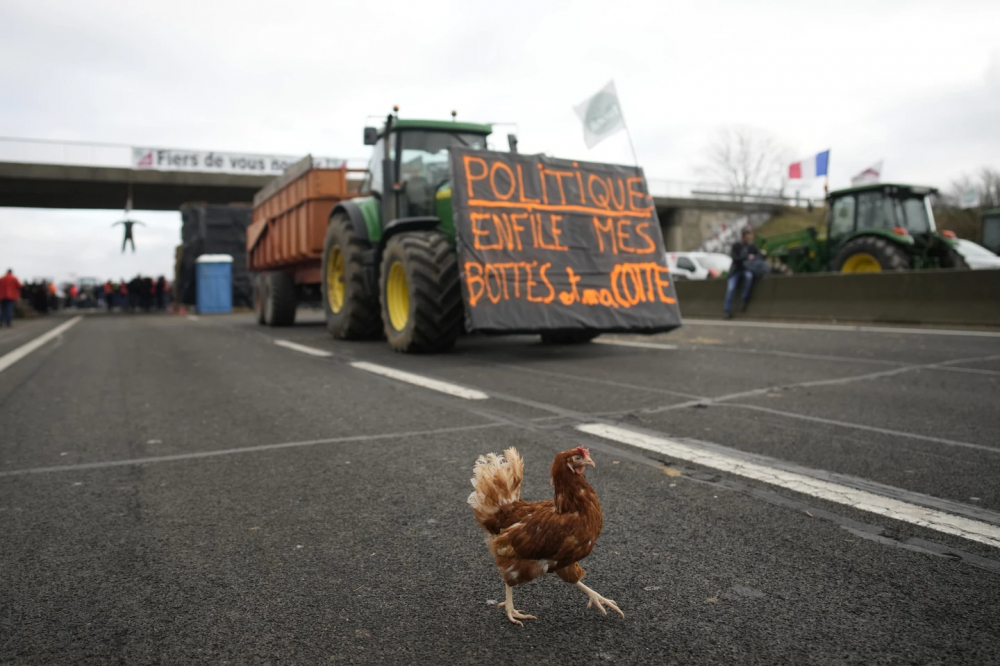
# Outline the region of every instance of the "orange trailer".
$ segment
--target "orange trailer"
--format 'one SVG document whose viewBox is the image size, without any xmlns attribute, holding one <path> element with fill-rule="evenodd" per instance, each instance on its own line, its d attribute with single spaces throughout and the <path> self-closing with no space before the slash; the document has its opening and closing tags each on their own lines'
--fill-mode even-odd
<svg viewBox="0 0 1000 666">
<path fill-rule="evenodd" d="M 344 164 L 337 168 L 325 168 L 315 163 L 311 156 L 307 156 L 287 170 L 257 193 L 253 202 L 252 222 L 247 229 L 247 266 L 254 274 L 254 304 L 258 322 L 274 325 L 288 325 L 294 322 L 296 306 L 301 302 L 316 302 L 320 300 L 321 262 L 328 221 L 333 208 L 338 202 L 359 195 L 366 169 L 350 169 Z"/>
<path fill-rule="evenodd" d="M 254 272 L 280 271 L 290 274 L 296 285 L 318 285 L 320 281 L 320 264 L 328 220 L 333 207 L 337 202 L 359 195 L 363 169 L 333 168 L 317 168 L 311 156 L 307 156 L 258 192 L 253 201 L 252 223 L 247 229 L 247 246 L 248 268 Z"/>
</svg>

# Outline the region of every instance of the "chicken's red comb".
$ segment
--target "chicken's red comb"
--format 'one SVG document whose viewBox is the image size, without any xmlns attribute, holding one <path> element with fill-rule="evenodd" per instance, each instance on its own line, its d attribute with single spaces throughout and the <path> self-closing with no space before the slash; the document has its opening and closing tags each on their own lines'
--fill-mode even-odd
<svg viewBox="0 0 1000 666">
<path fill-rule="evenodd" d="M 590 457 L 589 449 L 583 447 L 583 446 L 579 446 L 575 449 L 580 452 L 581 455 L 588 458 Z"/>
</svg>

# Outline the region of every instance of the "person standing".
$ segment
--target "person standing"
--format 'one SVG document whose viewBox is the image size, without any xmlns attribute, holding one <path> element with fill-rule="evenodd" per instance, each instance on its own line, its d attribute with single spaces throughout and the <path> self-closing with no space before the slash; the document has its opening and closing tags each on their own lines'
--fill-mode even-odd
<svg viewBox="0 0 1000 666">
<path fill-rule="evenodd" d="M 126 219 L 113 224 L 112 227 L 120 224 L 124 226 L 124 234 L 121 252 L 124 253 L 128 243 L 131 243 L 133 255 L 135 252 L 135 243 L 133 231 L 133 225 L 138 224 L 145 227 L 143 222 Z"/>
<path fill-rule="evenodd" d="M 8 269 L 5 275 L 0 278 L 0 327 L 6 324 L 7 328 L 12 327 L 14 305 L 20 296 L 22 285 L 13 274 L 12 269 Z"/>
<path fill-rule="evenodd" d="M 164 276 L 160 275 L 156 282 L 156 290 L 157 308 L 160 310 L 165 310 L 167 302 L 167 283 Z"/>
<path fill-rule="evenodd" d="M 733 243 L 730 254 L 732 260 L 732 264 L 729 270 L 724 306 L 724 316 L 728 319 L 732 317 L 732 300 L 741 278 L 744 283 L 741 297 L 742 301 L 741 311 L 745 311 L 750 298 L 754 277 L 753 273 L 750 269 L 749 264 L 763 255 L 760 249 L 753 243 L 754 235 L 753 229 L 747 225 L 742 232 L 740 241 Z"/>
</svg>

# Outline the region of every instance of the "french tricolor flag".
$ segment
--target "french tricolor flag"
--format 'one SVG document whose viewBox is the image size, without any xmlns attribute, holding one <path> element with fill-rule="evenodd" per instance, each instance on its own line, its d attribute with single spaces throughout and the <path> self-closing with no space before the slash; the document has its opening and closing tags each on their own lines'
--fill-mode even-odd
<svg viewBox="0 0 1000 666">
<path fill-rule="evenodd" d="M 828 175 L 828 167 L 830 150 L 826 150 L 812 157 L 790 165 L 788 174 L 790 179 L 798 179 L 813 178 Z"/>
</svg>

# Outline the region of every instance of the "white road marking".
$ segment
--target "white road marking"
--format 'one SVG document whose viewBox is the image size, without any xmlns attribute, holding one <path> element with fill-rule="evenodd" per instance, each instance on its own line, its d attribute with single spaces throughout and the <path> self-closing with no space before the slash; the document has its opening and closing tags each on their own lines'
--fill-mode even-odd
<svg viewBox="0 0 1000 666">
<path fill-rule="evenodd" d="M 1000 454 L 1000 448 L 975 443 L 949 439 L 890 429 L 802 414 L 745 403 L 719 403 L 719 407 L 736 408 L 758 411 L 783 417 L 802 420 L 845 428 L 867 431 L 892 436 L 979 450 L 995 454 Z"/>
<path fill-rule="evenodd" d="M 904 334 L 981 337 L 1000 338 L 1000 332 L 969 330 L 941 329 L 877 326 L 812 324 L 804 323 L 787 323 L 747 321 L 699 319 L 683 318 L 683 324 L 722 326 L 787 329 L 792 330 L 808 330 L 850 332 L 862 332 Z"/>
<path fill-rule="evenodd" d="M 860 381 L 883 378 L 913 371 L 932 369 L 943 369 L 961 363 L 967 363 L 1000 360 L 1000 354 L 982 357 L 955 359 L 948 361 L 917 365 L 908 365 L 889 370 L 874 372 L 831 379 L 815 380 L 782 385 L 777 385 L 728 394 L 712 398 L 697 399 L 682 403 L 677 403 L 661 407 L 641 409 L 642 413 L 658 413 L 686 408 L 699 404 L 709 405 L 732 401 L 737 399 L 757 396 L 773 392 L 777 392 L 800 388 L 809 388 L 842 385 Z"/>
<path fill-rule="evenodd" d="M 76 316 L 66 322 L 50 330 L 27 343 L 8 353 L 0 358 L 0 372 L 2 372 L 12 365 L 43 345 L 52 339 L 57 337 L 83 319 L 81 316 Z"/>
<path fill-rule="evenodd" d="M 678 345 L 648 342 L 615 339 L 613 338 L 596 338 L 591 343 L 600 344 L 633 347 L 667 350 L 676 350 Z"/>
<path fill-rule="evenodd" d="M 663 454 L 672 457 L 833 502 L 1000 548 L 1000 527 L 835 483 L 751 462 L 664 438 L 649 435 L 632 430 L 598 423 L 578 425 L 578 430 L 595 436 Z"/>
<path fill-rule="evenodd" d="M 274 343 L 279 346 L 315 356 L 322 357 L 329 357 L 334 355 L 330 352 L 285 340 L 274 340 Z"/>
<path fill-rule="evenodd" d="M 358 369 L 363 370 L 454 396 L 472 400 L 481 400 L 490 398 L 487 394 L 477 390 L 403 371 L 388 367 L 366 362 L 355 362 L 350 365 Z"/>
<path fill-rule="evenodd" d="M 0 478 L 38 474 L 99 469 L 156 463 L 181 461 L 256 452 L 305 447 L 318 445 L 373 441 L 389 439 L 408 439 L 414 437 L 507 427 L 505 423 L 496 422 L 476 425 L 447 427 L 436 429 L 352 436 L 291 442 L 179 454 L 75 464 L 4 471 L 0 471 Z"/>
<path fill-rule="evenodd" d="M 191 321 L 198 321 L 200 320 L 199 316 L 195 315 L 187 315 L 187 319 Z"/>
</svg>

